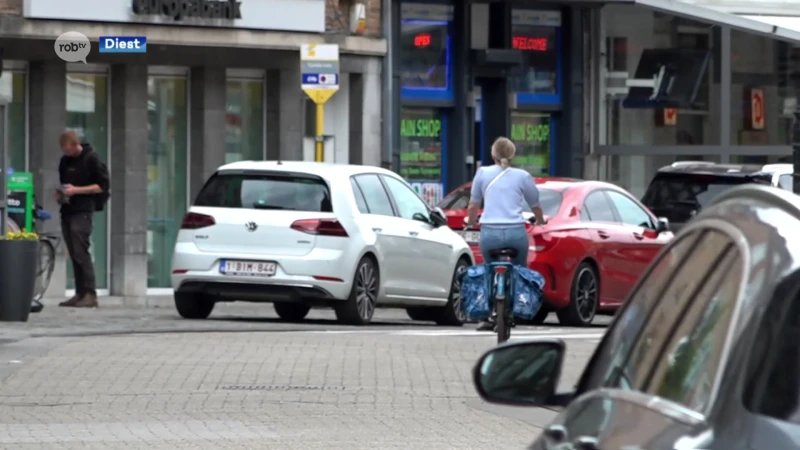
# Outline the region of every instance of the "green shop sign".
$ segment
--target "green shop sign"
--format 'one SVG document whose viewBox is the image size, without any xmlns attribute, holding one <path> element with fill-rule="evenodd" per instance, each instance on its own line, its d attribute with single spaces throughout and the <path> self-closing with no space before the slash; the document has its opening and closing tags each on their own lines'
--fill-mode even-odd
<svg viewBox="0 0 800 450">
<path fill-rule="evenodd" d="M 550 128 L 549 124 L 512 124 L 511 131 L 511 140 L 518 142 L 528 142 L 543 143 L 548 142 L 550 135 Z"/>
<path fill-rule="evenodd" d="M 420 137 L 437 138 L 440 136 L 441 128 L 441 120 L 437 119 L 403 119 L 401 122 L 401 137 Z"/>
</svg>

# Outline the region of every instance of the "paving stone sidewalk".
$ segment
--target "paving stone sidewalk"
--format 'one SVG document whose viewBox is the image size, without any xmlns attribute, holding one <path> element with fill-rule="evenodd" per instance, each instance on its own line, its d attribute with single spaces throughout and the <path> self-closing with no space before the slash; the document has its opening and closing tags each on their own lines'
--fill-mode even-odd
<svg viewBox="0 0 800 450">
<path fill-rule="evenodd" d="M 244 333 L 193 333 L 102 337 L 34 338 L 0 347 L 0 390 L 0 449 L 28 450 L 55 449 L 278 449 L 282 450 L 337 449 L 525 449 L 555 413 L 536 409 L 509 411 L 484 404 L 474 393 L 470 371 L 478 356 L 494 344 L 491 338 L 431 337 L 368 334 Z M 595 345 L 588 342 L 570 341 L 562 385 L 565 389 L 574 383 Z M 97 320 L 112 314 L 99 312 Z"/>
<path fill-rule="evenodd" d="M 41 313 L 31 314 L 28 323 L 6 322 L 0 323 L 0 343 L 12 342 L 31 337 L 59 337 L 118 334 L 182 332 L 215 332 L 272 331 L 374 329 L 384 329 L 388 327 L 412 327 L 442 329 L 429 322 L 410 321 L 404 309 L 378 309 L 371 325 L 367 327 L 351 327 L 337 323 L 334 312 L 329 309 L 314 309 L 303 322 L 295 324 L 279 320 L 271 304 L 235 303 L 221 303 L 216 306 L 210 318 L 205 320 L 190 320 L 182 319 L 171 304 L 165 301 L 151 302 L 151 306 L 105 306 L 104 299 L 100 299 L 101 307 L 97 309 L 60 308 L 49 303 Z M 537 329 L 557 328 L 557 324 L 553 322 Z M 475 325 L 467 324 L 462 329 L 472 329 Z M 597 328 L 593 331 L 603 332 L 604 328 Z M 606 319 L 598 318 L 601 323 Z"/>
<path fill-rule="evenodd" d="M 111 306 L 104 306 L 101 299 L 101 307 L 96 309 L 62 308 L 48 304 L 42 312 L 30 315 L 28 322 L 4 322 L 0 324 L 0 343 L 16 341 L 31 337 L 66 336 L 81 336 L 97 334 L 114 334 L 218 331 L 222 332 L 249 331 L 285 331 L 328 328 L 346 329 L 351 328 L 336 323 L 333 311 L 324 309 L 312 310 L 306 320 L 298 324 L 285 323 L 279 320 L 271 304 L 233 303 L 222 303 L 217 305 L 210 318 L 205 320 L 187 320 L 180 317 L 173 307 Z M 379 309 L 372 326 L 399 325 L 427 325 L 410 321 L 404 310 L 392 309 Z"/>
</svg>

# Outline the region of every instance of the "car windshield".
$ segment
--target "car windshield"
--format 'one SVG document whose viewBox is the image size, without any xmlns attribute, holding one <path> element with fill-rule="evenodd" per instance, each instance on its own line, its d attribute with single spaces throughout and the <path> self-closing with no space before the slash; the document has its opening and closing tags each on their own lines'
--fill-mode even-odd
<svg viewBox="0 0 800 450">
<path fill-rule="evenodd" d="M 223 172 L 215 175 L 208 181 L 199 194 L 195 202 L 195 206 L 201 206 L 227 208 L 244 208 L 274 210 L 284 210 L 318 212 L 332 212 L 331 198 L 327 184 L 321 178 L 309 176 L 289 175 L 278 173 L 245 173 L 227 174 Z"/>
<path fill-rule="evenodd" d="M 540 197 L 540 202 L 544 215 L 552 217 L 558 213 L 561 205 L 563 196 L 561 192 L 539 187 Z M 436 205 L 443 210 L 464 209 L 468 207 L 470 195 L 470 188 L 463 188 L 452 192 Z M 528 207 L 522 208 L 527 211 Z"/>
</svg>

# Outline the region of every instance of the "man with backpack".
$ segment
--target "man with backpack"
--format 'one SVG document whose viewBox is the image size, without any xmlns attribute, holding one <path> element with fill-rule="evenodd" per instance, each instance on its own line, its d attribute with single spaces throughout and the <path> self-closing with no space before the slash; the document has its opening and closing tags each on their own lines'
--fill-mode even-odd
<svg viewBox="0 0 800 450">
<path fill-rule="evenodd" d="M 75 295 L 58 306 L 96 308 L 98 304 L 96 291 L 94 267 L 89 250 L 91 243 L 91 234 L 93 230 L 93 212 L 102 211 L 109 197 L 109 176 L 107 168 L 88 143 L 81 144 L 78 135 L 73 131 L 67 130 L 60 135 L 60 145 L 64 154 L 59 163 L 60 188 L 56 191 L 56 199 L 60 203 L 61 225 L 64 240 L 72 262 L 75 281 Z"/>
</svg>

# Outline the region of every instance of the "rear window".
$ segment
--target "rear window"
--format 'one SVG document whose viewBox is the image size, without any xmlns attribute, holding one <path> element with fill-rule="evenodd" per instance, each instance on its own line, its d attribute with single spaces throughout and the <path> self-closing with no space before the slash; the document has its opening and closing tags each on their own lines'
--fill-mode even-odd
<svg viewBox="0 0 800 450">
<path fill-rule="evenodd" d="M 648 188 L 642 201 L 647 207 L 659 209 L 684 206 L 696 209 L 704 207 L 715 197 L 735 186 L 754 182 L 750 179 L 741 177 L 723 177 L 711 175 L 697 175 L 688 174 L 679 176 L 671 175 L 657 175 Z"/>
<path fill-rule="evenodd" d="M 551 217 L 556 216 L 561 206 L 562 200 L 562 193 L 560 192 L 547 189 L 539 188 L 540 196 L 540 204 L 543 211 L 543 214 Z"/>
<path fill-rule="evenodd" d="M 540 199 L 540 203 L 543 210 L 543 214 L 551 217 L 556 215 L 560 208 L 562 201 L 562 193 L 557 191 L 546 189 L 539 187 Z M 451 193 L 440 202 L 437 206 L 443 210 L 460 209 L 466 209 L 468 206 L 471 192 L 470 189 L 461 189 Z M 527 211 L 527 205 L 522 208 Z M 481 208 L 484 208 L 482 203 Z"/>
<path fill-rule="evenodd" d="M 195 206 L 230 208 L 239 208 L 317 212 L 333 212 L 329 189 L 326 183 L 318 177 L 277 173 L 236 174 L 216 173 L 205 185 L 195 201 Z"/>
</svg>

